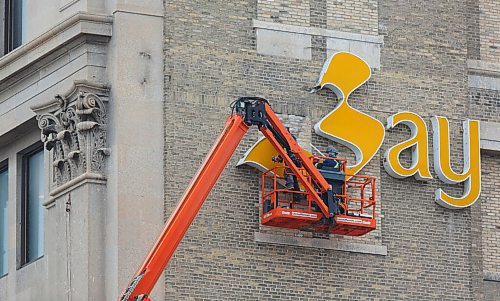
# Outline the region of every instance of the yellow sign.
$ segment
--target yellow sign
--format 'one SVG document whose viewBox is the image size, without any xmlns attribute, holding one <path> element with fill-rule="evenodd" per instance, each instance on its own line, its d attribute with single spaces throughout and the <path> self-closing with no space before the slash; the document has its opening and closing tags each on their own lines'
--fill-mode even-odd
<svg viewBox="0 0 500 301">
<path fill-rule="evenodd" d="M 385 138 L 385 132 L 384 125 L 376 119 L 350 106 L 348 100 L 351 93 L 369 79 L 371 75 L 371 70 L 365 61 L 355 55 L 345 52 L 335 54 L 328 59 L 324 65 L 317 85 L 318 89 L 326 88 L 334 92 L 340 101 L 333 110 L 320 120 L 314 127 L 316 133 L 345 146 L 352 150 L 356 158 L 355 164 L 347 167 L 347 173 L 356 174 L 373 158 L 380 148 Z M 454 209 L 469 207 L 479 198 L 481 187 L 479 121 L 471 120 L 464 122 L 463 142 L 464 146 L 464 153 L 463 172 L 459 173 L 454 172 L 451 167 L 449 128 L 447 119 L 443 117 L 432 117 L 434 157 L 434 169 L 439 179 L 446 183 L 453 184 L 464 183 L 464 194 L 460 197 L 453 197 L 447 194 L 441 188 L 435 191 L 436 202 L 446 207 Z M 384 158 L 384 167 L 388 174 L 396 178 L 402 179 L 412 176 L 419 180 L 433 179 L 429 169 L 428 136 L 427 123 L 418 115 L 411 112 L 400 112 L 387 118 L 387 129 L 393 128 L 400 123 L 410 128 L 411 134 L 409 139 L 387 149 Z M 273 168 L 276 163 L 272 161 L 272 157 L 278 155 L 267 139 L 261 139 L 248 150 L 238 164 L 249 164 L 263 171 Z M 404 167 L 400 161 L 400 154 L 407 149 L 412 149 L 412 162 L 410 167 Z"/>
<path fill-rule="evenodd" d="M 328 114 L 314 126 L 315 132 L 320 135 L 346 146 L 353 151 L 356 157 L 355 165 L 347 167 L 347 173 L 351 174 L 355 174 L 365 166 L 373 157 L 378 151 L 384 140 L 385 134 L 384 125 L 376 119 L 366 114 L 351 107 L 348 103 L 348 99 L 351 93 L 369 79 L 371 75 L 371 70 L 367 63 L 360 58 L 352 54 L 344 52 L 340 52 L 332 56 L 325 64 L 322 71 L 317 85 L 319 89 L 327 88 L 333 91 L 340 100 L 339 104 Z"/>
<path fill-rule="evenodd" d="M 421 117 L 414 113 L 408 112 L 401 112 L 390 116 L 387 120 L 387 129 L 393 128 L 399 124 L 403 124 L 410 128 L 411 134 L 411 138 L 390 148 L 385 152 L 384 163 L 384 167 L 389 175 L 400 179 L 413 176 L 418 180 L 423 180 L 432 179 L 429 169 L 427 127 L 425 122 Z M 412 162 L 411 167 L 407 168 L 403 167 L 399 160 L 399 157 L 402 151 L 409 148 L 412 148 Z"/>
<path fill-rule="evenodd" d="M 442 181 L 446 183 L 453 184 L 464 183 L 464 192 L 463 196 L 456 198 L 448 195 L 441 189 L 436 189 L 436 201 L 442 205 L 449 208 L 464 208 L 473 204 L 479 197 L 481 190 L 480 146 L 479 121 L 475 120 L 468 120 L 463 123 L 463 172 L 459 173 L 454 172 L 451 167 L 450 144 L 448 120 L 444 117 L 436 116 L 431 119 L 434 133 L 433 141 L 434 161 L 435 172 Z"/>
</svg>

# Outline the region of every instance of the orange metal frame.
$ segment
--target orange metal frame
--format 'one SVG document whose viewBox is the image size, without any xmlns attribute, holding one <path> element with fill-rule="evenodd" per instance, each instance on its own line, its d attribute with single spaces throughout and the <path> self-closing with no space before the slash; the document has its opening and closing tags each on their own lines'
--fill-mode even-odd
<svg viewBox="0 0 500 301">
<path fill-rule="evenodd" d="M 304 175 L 294 163 L 283 148 L 274 137 L 270 130 L 266 128 L 260 128 L 260 130 L 282 157 L 284 162 L 292 171 L 294 175 L 296 175 L 298 180 L 317 203 L 324 215 L 328 217 L 330 216 L 328 207 L 323 201 L 315 189 L 314 184 L 320 189 L 320 192 L 325 192 L 330 189 L 330 185 L 316 168 L 313 163 L 281 122 L 269 105 L 266 102 L 265 107 L 268 121 L 287 141 L 293 154 L 297 156 L 303 165 L 303 168 L 310 177 L 310 180 L 304 176 Z"/>
<path fill-rule="evenodd" d="M 363 215 L 368 209 L 371 216 L 375 217 L 376 196 L 375 183 L 375 178 L 370 176 L 358 175 L 349 175 L 350 179 L 345 182 L 345 187 L 344 191 L 358 189 L 360 193 L 360 197 L 353 197 L 347 193 L 341 197 L 345 198 L 345 207 L 346 212 L 357 212 Z M 358 207 L 350 206 L 348 204 L 353 203 L 359 203 Z M 370 192 L 367 197 L 366 189 L 369 188 Z"/>
<path fill-rule="evenodd" d="M 244 116 L 237 113 L 229 117 L 221 134 L 206 157 L 202 165 L 179 201 L 177 206 L 168 220 L 160 236 L 125 290 L 119 297 L 119 301 L 150 301 L 149 295 L 160 276 L 211 190 L 220 176 L 239 143 L 250 127 L 244 122 Z M 309 204 L 314 200 L 321 210 L 316 214 L 331 217 L 328 206 L 322 201 L 320 194 L 331 189 L 329 184 L 315 167 L 313 162 L 298 144 L 281 122 L 268 104 L 264 102 L 266 114 L 266 119 L 276 133 L 284 138 L 289 146 L 291 153 L 303 164 L 300 168 L 295 165 L 292 159 L 274 136 L 272 131 L 261 124 L 259 129 L 279 153 L 287 167 L 291 169 L 293 173 L 304 188 Z"/>
<path fill-rule="evenodd" d="M 242 138 L 250 128 L 243 121 L 242 116 L 235 114 L 228 118 L 224 129 L 211 150 L 206 157 L 202 165 L 181 198 L 176 208 L 167 222 L 163 231 L 143 263 L 134 276 L 131 282 L 119 299 L 121 301 L 126 301 L 149 300 L 149 295 L 168 262 L 188 229 L 209 193 L 227 164 Z"/>
<path fill-rule="evenodd" d="M 285 188 L 280 184 L 285 180 L 281 174 L 286 172 L 287 166 L 280 164 L 262 174 L 261 192 L 262 204 L 261 222 L 263 225 L 303 230 L 303 231 L 326 232 L 345 235 L 356 236 L 368 233 L 376 228 L 375 206 L 376 202 L 375 177 L 360 175 L 345 175 L 349 179 L 344 182 L 343 193 L 335 196 L 341 198 L 340 205 L 343 213 L 336 215 L 334 226 L 319 222 L 323 216 L 312 207 L 313 198 L 305 191 L 297 191 Z M 315 163 L 328 159 L 334 159 L 341 162 L 339 172 L 345 174 L 347 161 L 345 159 L 322 156 L 311 156 L 310 160 Z M 306 178 L 310 178 L 302 167 L 299 172 L 306 175 Z M 272 209 L 266 208 L 269 204 Z M 271 202 L 266 205 L 266 201 Z"/>
</svg>

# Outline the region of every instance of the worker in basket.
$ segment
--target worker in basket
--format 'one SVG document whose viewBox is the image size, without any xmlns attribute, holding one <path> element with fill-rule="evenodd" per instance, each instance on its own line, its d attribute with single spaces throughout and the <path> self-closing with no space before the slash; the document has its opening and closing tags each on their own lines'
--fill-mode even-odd
<svg viewBox="0 0 500 301">
<path fill-rule="evenodd" d="M 343 207 L 340 205 L 342 201 L 341 195 L 343 195 L 343 190 L 345 182 L 345 175 L 342 171 L 342 161 L 337 159 L 339 155 L 339 151 L 333 146 L 331 145 L 326 148 L 326 156 L 329 157 L 315 163 L 316 168 L 321 172 L 327 181 L 332 187 L 334 195 L 335 206 L 338 208 L 338 212 L 342 214 L 344 213 Z"/>
<path fill-rule="evenodd" d="M 291 169 L 287 166 L 285 166 L 284 172 L 283 176 L 285 181 L 285 185 L 284 185 L 286 189 L 294 190 L 298 190 L 299 185 L 295 176 L 295 179 Z M 283 163 L 283 159 L 280 154 L 279 156 L 274 156 L 272 157 L 272 161 L 278 163 Z"/>
<path fill-rule="evenodd" d="M 289 166 L 285 166 L 284 172 L 285 188 L 291 190 L 299 191 L 300 187 L 297 178 L 293 173 Z M 279 156 L 274 157 L 273 155 L 272 160 L 272 161 L 278 163 L 283 163 L 284 161 L 280 154 Z M 286 129 L 290 134 L 295 141 L 297 141 L 297 137 L 290 131 L 290 127 L 286 127 Z"/>
<path fill-rule="evenodd" d="M 335 158 L 339 157 L 338 156 L 339 152 L 335 147 L 330 145 L 331 146 L 328 146 L 326 150 L 326 154 L 329 158 L 324 159 L 321 163 L 321 161 L 316 162 L 315 165 L 318 169 L 340 172 L 341 162 Z"/>
</svg>

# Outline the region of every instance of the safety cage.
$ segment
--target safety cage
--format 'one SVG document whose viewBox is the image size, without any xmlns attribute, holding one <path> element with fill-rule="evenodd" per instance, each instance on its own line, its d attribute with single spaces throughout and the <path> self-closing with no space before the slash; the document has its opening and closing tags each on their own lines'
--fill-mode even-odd
<svg viewBox="0 0 500 301">
<path fill-rule="evenodd" d="M 323 176 L 333 188 L 335 201 L 338 205 L 338 213 L 334 215 L 333 222 L 324 216 L 316 202 L 300 184 L 295 183 L 294 187 L 286 187 L 287 177 L 295 177 L 290 169 L 283 163 L 278 164 L 273 168 L 262 173 L 262 204 L 261 225 L 295 229 L 311 232 L 320 232 L 352 236 L 358 236 L 366 234 L 376 228 L 375 214 L 376 200 L 375 178 L 371 176 L 346 174 L 347 160 L 339 158 L 315 155 L 310 158 Z M 333 168 L 324 163 L 330 161 L 339 162 L 338 167 Z M 304 169 L 300 167 L 300 171 L 308 181 L 312 181 Z"/>
</svg>

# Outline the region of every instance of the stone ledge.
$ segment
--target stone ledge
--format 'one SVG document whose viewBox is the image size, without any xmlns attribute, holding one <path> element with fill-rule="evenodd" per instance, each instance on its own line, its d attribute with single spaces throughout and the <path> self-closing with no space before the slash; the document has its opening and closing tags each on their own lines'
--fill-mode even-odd
<svg viewBox="0 0 500 301">
<path fill-rule="evenodd" d="M 343 39 L 347 40 L 365 42 L 378 44 L 383 45 L 383 36 L 378 36 L 370 35 L 353 33 L 338 31 L 327 29 L 312 27 L 308 27 L 269 22 L 257 20 L 253 19 L 253 27 L 256 28 L 294 33 L 316 36 L 321 36 L 326 37 Z"/>
<path fill-rule="evenodd" d="M 488 151 L 500 151 L 500 123 L 481 121 L 480 124 L 480 149 Z"/>
<path fill-rule="evenodd" d="M 358 253 L 387 256 L 387 246 L 379 245 L 373 245 L 351 242 L 344 242 L 313 238 L 295 237 L 278 235 L 268 234 L 267 233 L 255 232 L 255 242 L 264 243 L 295 246 L 311 248 L 316 248 L 334 250 Z"/>
<path fill-rule="evenodd" d="M 500 272 L 483 271 L 483 276 L 485 281 L 489 281 L 500 282 Z"/>
<path fill-rule="evenodd" d="M 500 64 L 498 63 L 491 62 L 480 60 L 468 60 L 467 63 L 468 70 L 469 74 L 475 74 L 484 75 L 492 77 L 500 77 Z"/>
<path fill-rule="evenodd" d="M 489 90 L 500 91 L 500 77 L 494 77 L 483 74 L 469 74 L 468 77 L 468 84 L 470 88 L 484 89 Z"/>
<path fill-rule="evenodd" d="M 468 73 L 468 77 L 469 87 L 474 88 L 491 90 L 500 91 L 500 64 L 497 63 L 479 60 L 467 60 Z"/>
<path fill-rule="evenodd" d="M 82 35 L 88 35 L 104 37 L 108 39 L 111 38 L 113 17 L 111 16 L 82 13 L 78 13 L 67 19 L 33 40 L 23 45 L 4 56 L 0 58 L 0 82 L 11 76 L 17 72 L 25 68 L 58 49 L 64 47 L 69 42 Z"/>
<path fill-rule="evenodd" d="M 496 152 L 500 151 L 500 141 L 497 140 L 493 140 L 483 139 L 481 137 L 480 142 L 480 146 L 481 150 L 487 151 L 491 151 Z"/>
<path fill-rule="evenodd" d="M 90 183 L 102 185 L 106 185 L 107 181 L 106 177 L 102 175 L 98 174 L 89 173 L 85 173 L 58 187 L 50 192 L 50 198 L 42 204 L 46 209 L 48 209 L 54 206 L 56 199 L 65 194 L 85 184 Z"/>
</svg>

